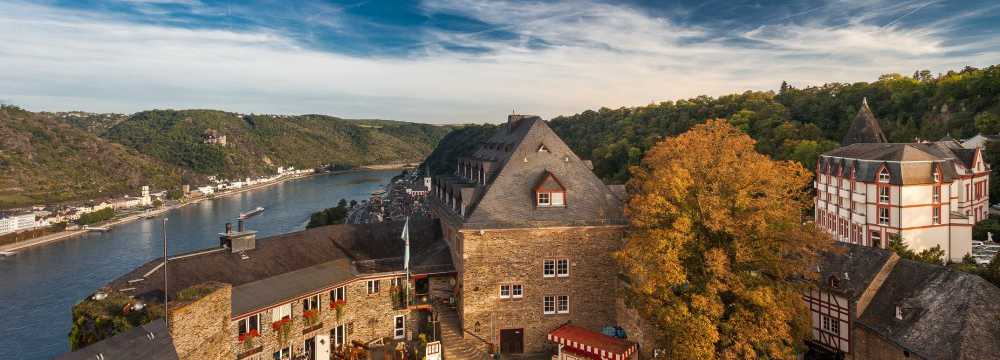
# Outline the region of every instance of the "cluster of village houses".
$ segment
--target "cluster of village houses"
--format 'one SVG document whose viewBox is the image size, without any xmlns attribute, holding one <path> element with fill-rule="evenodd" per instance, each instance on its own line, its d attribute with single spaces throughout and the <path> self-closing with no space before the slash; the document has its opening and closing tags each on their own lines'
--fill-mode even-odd
<svg viewBox="0 0 1000 360">
<path fill-rule="evenodd" d="M 542 119 L 535 116 L 514 115 L 477 149 L 457 159 L 457 171 L 409 188 L 424 194 L 431 217 L 400 221 L 325 226 L 257 241 L 254 230 L 228 228 L 219 235 L 220 246 L 152 261 L 110 282 L 85 301 L 98 301 L 114 291 L 130 296 L 135 304 L 163 304 L 165 292 L 169 301 L 167 320 L 157 320 L 63 356 L 62 359 L 125 358 L 164 359 L 322 359 L 386 358 L 408 350 L 430 359 L 482 359 L 488 354 L 544 354 L 558 360 L 654 358 L 661 353 L 654 328 L 616 294 L 628 285 L 610 254 L 623 246 L 627 222 L 622 209 L 627 197 L 624 186 L 604 184 L 593 172 L 591 163 L 576 156 Z M 865 103 L 841 148 L 822 154 L 817 171 L 816 224 L 838 239 L 842 252 L 823 254 L 818 265 L 816 287 L 801 297 L 811 313 L 812 333 L 805 359 L 989 359 L 1000 355 L 1000 289 L 977 276 L 940 266 L 907 260 L 886 249 L 890 237 L 898 236 L 915 251 L 938 245 L 952 261 L 970 253 L 970 227 L 982 218 L 988 171 L 979 148 L 962 149 L 953 142 L 888 144 Z M 192 288 L 201 289 L 197 298 L 179 296 Z"/>
</svg>

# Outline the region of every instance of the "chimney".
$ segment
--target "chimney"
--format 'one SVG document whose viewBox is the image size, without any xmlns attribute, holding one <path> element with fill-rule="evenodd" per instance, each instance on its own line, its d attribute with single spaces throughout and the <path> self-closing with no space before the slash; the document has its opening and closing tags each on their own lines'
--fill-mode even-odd
<svg viewBox="0 0 1000 360">
<path fill-rule="evenodd" d="M 231 234 L 232 232 L 232 223 L 228 222 L 225 225 L 225 233 L 227 234 Z"/>
<path fill-rule="evenodd" d="M 240 232 L 241 233 L 245 231 L 244 225 L 244 221 L 241 217 L 241 219 L 238 219 L 238 232 Z"/>
<path fill-rule="evenodd" d="M 237 253 L 255 249 L 255 241 L 256 231 L 247 231 L 244 227 L 244 223 L 241 218 L 238 222 L 238 231 L 233 232 L 231 223 L 226 223 L 226 232 L 219 234 L 220 238 L 220 247 L 229 248 L 233 253 Z"/>
</svg>

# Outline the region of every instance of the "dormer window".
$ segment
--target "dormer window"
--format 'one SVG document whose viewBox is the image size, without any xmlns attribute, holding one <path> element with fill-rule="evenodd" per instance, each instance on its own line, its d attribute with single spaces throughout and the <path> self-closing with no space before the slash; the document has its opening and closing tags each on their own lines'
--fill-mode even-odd
<svg viewBox="0 0 1000 360">
<path fill-rule="evenodd" d="M 539 183 L 536 186 L 534 190 L 535 200 L 535 205 L 538 207 L 562 207 L 566 206 L 566 190 L 556 177 L 549 172 L 545 172 Z"/>
<path fill-rule="evenodd" d="M 933 173 L 933 181 L 936 183 L 941 182 L 941 178 L 940 167 L 936 167 Z"/>
<path fill-rule="evenodd" d="M 541 153 L 542 152 L 548 153 L 549 151 L 545 145 L 543 144 L 541 144 L 538 149 L 537 152 Z"/>
<path fill-rule="evenodd" d="M 888 183 L 890 180 L 890 175 L 888 169 L 883 167 L 879 173 L 878 177 L 878 181 L 884 183 Z"/>
</svg>

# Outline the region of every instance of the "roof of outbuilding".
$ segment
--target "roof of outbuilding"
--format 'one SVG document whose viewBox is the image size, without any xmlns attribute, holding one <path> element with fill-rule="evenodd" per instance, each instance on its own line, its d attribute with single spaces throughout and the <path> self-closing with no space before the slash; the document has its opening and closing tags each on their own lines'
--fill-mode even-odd
<svg viewBox="0 0 1000 360">
<path fill-rule="evenodd" d="M 60 360 L 126 359 L 161 360 L 175 360 L 179 358 L 173 345 L 170 334 L 166 327 L 164 320 L 160 319 L 139 326 L 125 332 L 90 345 L 82 349 L 64 354 L 54 359 Z"/>
<path fill-rule="evenodd" d="M 1000 289 L 976 275 L 952 270 L 946 267 L 928 264 L 902 259 L 896 265 L 872 300 L 866 311 L 857 319 L 858 323 L 910 352 L 927 359 L 978 359 L 995 358 L 1000 352 L 1000 301 Z M 903 319 L 897 319 L 895 309 L 897 305 L 903 307 Z"/>
<path fill-rule="evenodd" d="M 841 250 L 821 253 L 818 265 L 819 279 L 823 287 L 828 290 L 846 295 L 853 300 L 859 297 L 870 285 L 876 276 L 893 256 L 892 251 L 838 242 L 835 246 Z M 836 280 L 836 287 L 831 287 L 829 280 L 833 276 Z"/>
<path fill-rule="evenodd" d="M 168 272 L 171 296 L 188 287 L 211 281 L 233 284 L 233 314 L 275 301 L 304 294 L 335 283 L 370 274 L 402 271 L 403 242 L 401 238 L 403 222 L 394 223 L 335 225 L 321 227 L 257 240 L 256 248 L 245 252 L 249 258 L 243 259 L 240 254 L 221 248 L 172 256 L 169 261 Z M 436 220 L 413 218 L 410 223 L 411 257 L 411 271 L 415 273 L 437 273 L 454 271 L 449 250 L 440 233 L 440 227 Z M 111 282 L 108 286 L 117 291 L 133 288 L 126 293 L 150 302 L 162 302 L 163 286 L 162 257 L 145 264 Z"/>
</svg>

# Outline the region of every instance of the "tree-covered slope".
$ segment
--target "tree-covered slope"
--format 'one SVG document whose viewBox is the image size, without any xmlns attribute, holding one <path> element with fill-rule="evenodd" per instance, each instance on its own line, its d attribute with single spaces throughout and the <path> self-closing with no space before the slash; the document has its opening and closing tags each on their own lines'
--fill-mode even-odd
<svg viewBox="0 0 1000 360">
<path fill-rule="evenodd" d="M 915 138 L 937 140 L 949 134 L 955 138 L 971 137 L 979 131 L 995 134 L 1000 130 L 1000 65 L 982 69 L 968 68 L 934 77 L 925 71 L 916 72 L 913 76 L 885 75 L 870 83 L 833 83 L 799 89 L 784 85 L 779 92 L 748 92 L 712 98 L 707 96 L 630 108 L 590 110 L 571 116 L 557 117 L 551 121 L 551 126 L 579 156 L 593 160 L 597 174 L 608 181 L 620 182 L 628 179 L 628 166 L 637 164 L 647 149 L 665 137 L 677 135 L 708 119 L 723 118 L 750 134 L 757 142 L 758 150 L 775 158 L 796 160 L 811 168 L 820 153 L 838 146 L 864 98 L 868 100 L 890 141 L 911 143 Z M 1000 161 L 995 155 L 990 161 Z"/>
<path fill-rule="evenodd" d="M 459 156 L 465 156 L 472 153 L 480 144 L 488 139 L 497 130 L 497 125 L 487 124 L 481 125 L 466 125 L 456 128 L 440 140 L 439 144 L 425 160 L 422 166 L 428 166 L 432 175 L 441 175 L 454 173 L 457 167 L 457 160 Z"/>
<path fill-rule="evenodd" d="M 151 185 L 159 188 L 179 184 L 184 173 L 181 169 L 141 154 L 135 150 L 113 143 L 61 121 L 50 114 L 33 113 L 11 106 L 3 106 L 0 110 L 0 208 L 40 203 L 94 198 L 125 193 L 137 194 L 141 185 Z"/>
<path fill-rule="evenodd" d="M 391 121 L 355 121 L 320 115 L 284 116 L 260 115 L 242 115 L 214 110 L 156 110 L 137 113 L 108 130 L 104 135 L 107 139 L 123 144 L 168 163 L 190 169 L 201 174 L 228 177 L 258 175 L 272 173 L 279 166 L 294 166 L 298 168 L 310 168 L 326 164 L 360 165 L 419 161 L 431 151 L 451 128 L 447 127 Z M 210 129 L 226 136 L 227 146 L 204 144 L 203 135 Z"/>
</svg>

